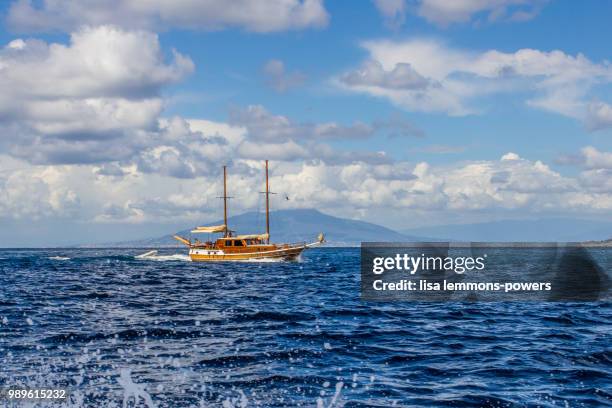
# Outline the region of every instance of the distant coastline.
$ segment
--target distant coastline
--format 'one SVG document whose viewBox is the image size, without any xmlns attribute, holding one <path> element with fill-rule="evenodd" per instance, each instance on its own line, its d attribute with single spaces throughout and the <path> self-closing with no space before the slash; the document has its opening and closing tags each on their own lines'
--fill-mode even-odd
<svg viewBox="0 0 612 408">
<path fill-rule="evenodd" d="M 581 242 L 581 245 L 587 247 L 612 247 L 612 238 L 609 239 L 597 241 L 594 240 Z"/>
</svg>

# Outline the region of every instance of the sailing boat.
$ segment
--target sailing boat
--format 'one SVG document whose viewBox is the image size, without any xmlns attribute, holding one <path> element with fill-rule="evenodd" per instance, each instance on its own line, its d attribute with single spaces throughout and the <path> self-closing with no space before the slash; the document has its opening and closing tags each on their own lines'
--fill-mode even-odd
<svg viewBox="0 0 612 408">
<path fill-rule="evenodd" d="M 324 242 L 324 234 L 319 234 L 316 242 L 309 243 L 277 244 L 270 242 L 269 199 L 268 160 L 265 160 L 265 190 L 266 212 L 266 232 L 262 234 L 235 235 L 235 231 L 229 229 L 227 217 L 227 168 L 223 165 L 223 192 L 224 224 L 212 226 L 203 226 L 197 227 L 190 232 L 194 234 L 207 233 L 219 233 L 224 234 L 214 242 L 210 241 L 204 242 L 197 239 L 193 242 L 178 235 L 174 235 L 175 239 L 186 245 L 189 249 L 189 255 L 192 261 L 239 261 L 275 259 L 280 260 L 295 260 L 307 248 L 318 245 Z"/>
</svg>

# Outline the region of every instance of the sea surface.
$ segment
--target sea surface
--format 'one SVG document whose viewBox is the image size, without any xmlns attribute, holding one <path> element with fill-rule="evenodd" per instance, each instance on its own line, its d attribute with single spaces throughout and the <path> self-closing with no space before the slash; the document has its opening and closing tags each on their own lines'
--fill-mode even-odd
<svg viewBox="0 0 612 408">
<path fill-rule="evenodd" d="M 82 407 L 270 407 L 509 406 L 571 407 L 612 405 L 612 304 L 608 302 L 574 303 L 463 303 L 365 302 L 360 300 L 359 248 L 324 248 L 307 251 L 300 262 L 213 264 L 192 263 L 180 250 L 166 250 L 157 257 L 136 259 L 143 249 L 92 249 L 0 250 L 0 387 L 67 387 L 71 397 L 54 405 Z M 31 402 L 17 406 L 50 406 Z M 6 401 L 0 401 L 0 406 L 12 406 Z"/>
</svg>

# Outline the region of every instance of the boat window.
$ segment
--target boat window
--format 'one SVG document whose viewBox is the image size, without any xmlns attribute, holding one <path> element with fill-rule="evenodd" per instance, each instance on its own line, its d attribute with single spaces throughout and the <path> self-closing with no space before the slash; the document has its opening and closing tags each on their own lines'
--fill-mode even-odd
<svg viewBox="0 0 612 408">
<path fill-rule="evenodd" d="M 243 244 L 241 240 L 234 240 L 236 241 L 232 241 L 234 242 L 234 246 L 243 246 Z"/>
<path fill-rule="evenodd" d="M 234 242 L 231 240 L 225 240 L 225 245 L 226 247 L 234 245 L 232 243 Z"/>
</svg>

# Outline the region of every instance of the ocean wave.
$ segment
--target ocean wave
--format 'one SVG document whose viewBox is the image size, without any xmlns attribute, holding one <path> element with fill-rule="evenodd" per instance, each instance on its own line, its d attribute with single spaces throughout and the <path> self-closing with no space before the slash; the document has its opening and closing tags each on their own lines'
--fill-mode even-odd
<svg viewBox="0 0 612 408">
<path fill-rule="evenodd" d="M 71 390 L 67 407 L 121 407 L 125 398 L 127 406 L 185 407 L 214 406 L 262 406 L 267 407 L 394 406 L 551 406 L 609 405 L 611 357 L 608 332 L 612 316 L 612 303 L 492 303 L 363 302 L 359 296 L 359 249 L 318 249 L 306 252 L 304 262 L 251 265 L 232 263 L 190 263 L 187 254 L 170 248 L 136 257 L 147 249 L 102 249 L 4 250 L 0 278 L 4 293 L 0 300 L 0 326 L 3 331 L 2 376 L 7 385 L 65 386 Z M 48 261 L 51 256 L 71 257 L 67 262 Z"/>
</svg>

